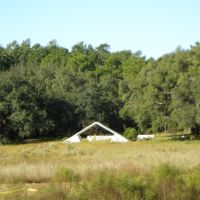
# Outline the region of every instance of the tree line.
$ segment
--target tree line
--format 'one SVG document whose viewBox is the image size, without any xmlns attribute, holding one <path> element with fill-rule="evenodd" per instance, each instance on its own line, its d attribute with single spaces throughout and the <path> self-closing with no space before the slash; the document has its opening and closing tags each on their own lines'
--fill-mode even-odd
<svg viewBox="0 0 200 200">
<path fill-rule="evenodd" d="M 120 132 L 126 132 L 127 130 L 138 133 L 170 132 L 174 133 L 178 131 L 191 132 L 197 135 L 200 133 L 200 43 L 197 43 L 186 50 L 178 48 L 173 52 L 164 55 L 157 59 L 143 57 L 140 51 L 134 53 L 126 50 L 123 51 L 111 52 L 109 44 L 101 44 L 95 48 L 82 42 L 76 44 L 69 50 L 58 45 L 56 41 L 51 41 L 45 46 L 38 44 L 31 45 L 31 41 L 27 39 L 20 44 L 14 41 L 7 45 L 6 47 L 0 46 L 0 142 L 3 143 L 23 141 L 24 139 L 32 138 L 70 136 L 76 131 L 94 121 L 100 121 Z"/>
</svg>

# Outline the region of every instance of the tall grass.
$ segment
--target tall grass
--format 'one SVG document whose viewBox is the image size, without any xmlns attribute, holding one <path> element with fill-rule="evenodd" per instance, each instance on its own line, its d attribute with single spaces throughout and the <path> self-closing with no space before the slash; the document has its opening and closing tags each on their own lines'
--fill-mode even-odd
<svg viewBox="0 0 200 200">
<path fill-rule="evenodd" d="M 5 197 L 4 199 L 18 199 L 40 200 L 44 199 L 53 200 L 93 200 L 108 200 L 112 199 L 117 200 L 163 200 L 200 200 L 200 184 L 199 186 L 200 174 L 199 169 L 194 169 L 191 171 L 184 171 L 181 169 L 174 166 L 170 166 L 162 163 L 161 165 L 151 170 L 148 174 L 129 172 L 124 171 L 116 172 L 109 170 L 105 170 L 97 171 L 90 176 L 85 177 L 75 173 L 71 169 L 61 168 L 52 178 L 50 182 L 42 187 L 34 195 L 26 190 L 20 193 L 16 193 Z"/>
<path fill-rule="evenodd" d="M 132 142 L 125 144 L 117 144 L 105 142 L 84 143 L 73 145 L 66 145 L 59 142 L 54 142 L 34 144 L 16 145 L 0 146 L 0 150 L 1 154 L 0 159 L 0 199 L 59 199 L 142 199 L 160 199 L 164 200 L 173 199 L 193 199 L 197 200 L 200 199 L 200 142 L 178 142 L 156 141 L 149 141 L 147 142 Z M 23 192 L 15 192 L 5 195 L 1 194 L 1 191 L 11 190 L 14 188 L 24 188 Z M 27 190 L 30 186 L 39 190 L 35 193 Z"/>
</svg>

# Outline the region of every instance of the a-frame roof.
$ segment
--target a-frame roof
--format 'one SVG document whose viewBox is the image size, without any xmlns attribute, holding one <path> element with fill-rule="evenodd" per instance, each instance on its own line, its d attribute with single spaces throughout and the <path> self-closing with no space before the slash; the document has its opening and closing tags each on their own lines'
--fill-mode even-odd
<svg viewBox="0 0 200 200">
<path fill-rule="evenodd" d="M 85 128 L 78 132 L 77 133 L 66 140 L 63 142 L 66 143 L 70 142 L 71 139 L 73 139 L 73 137 L 79 136 L 83 133 L 95 126 L 97 125 L 111 133 L 115 136 L 120 140 L 124 142 L 126 142 L 129 140 L 127 139 L 123 136 L 115 131 L 99 122 L 95 122 Z"/>
</svg>

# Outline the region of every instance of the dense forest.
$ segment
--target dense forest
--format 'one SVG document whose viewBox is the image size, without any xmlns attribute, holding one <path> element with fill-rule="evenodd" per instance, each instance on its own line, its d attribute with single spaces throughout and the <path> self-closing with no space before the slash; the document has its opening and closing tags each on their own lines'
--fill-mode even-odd
<svg viewBox="0 0 200 200">
<path fill-rule="evenodd" d="M 28 38 L 20 44 L 15 41 L 12 42 L 5 47 L 0 46 L 0 143 L 16 142 L 31 138 L 70 136 L 76 131 L 94 121 L 99 121 L 122 133 L 145 133 L 166 132 L 175 133 L 179 131 L 186 132 L 191 132 L 197 135 L 200 133 L 200 43 L 197 43 L 188 50 L 177 48 L 174 52 L 164 55 L 156 60 L 152 58 L 148 59 L 142 55 L 140 51 L 135 53 L 126 50 L 115 52 L 111 52 L 108 44 L 102 44 L 97 47 L 93 47 L 82 42 L 76 44 L 69 50 L 58 45 L 56 41 L 51 41 L 45 46 L 38 44 L 32 44 Z"/>
</svg>

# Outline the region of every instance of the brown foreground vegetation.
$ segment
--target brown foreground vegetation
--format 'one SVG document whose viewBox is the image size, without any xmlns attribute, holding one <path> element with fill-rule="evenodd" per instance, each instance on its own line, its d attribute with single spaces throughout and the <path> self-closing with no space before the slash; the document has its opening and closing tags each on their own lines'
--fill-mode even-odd
<svg viewBox="0 0 200 200">
<path fill-rule="evenodd" d="M 60 142 L 49 142 L 32 144 L 14 145 L 0 146 L 0 199 L 50 199 L 86 199 L 163 199 L 200 199 L 200 141 L 183 141 L 153 140 L 151 141 L 130 142 L 125 144 L 118 144 L 106 142 L 99 142 L 89 143 L 85 142 L 78 144 L 64 144 Z"/>
</svg>

